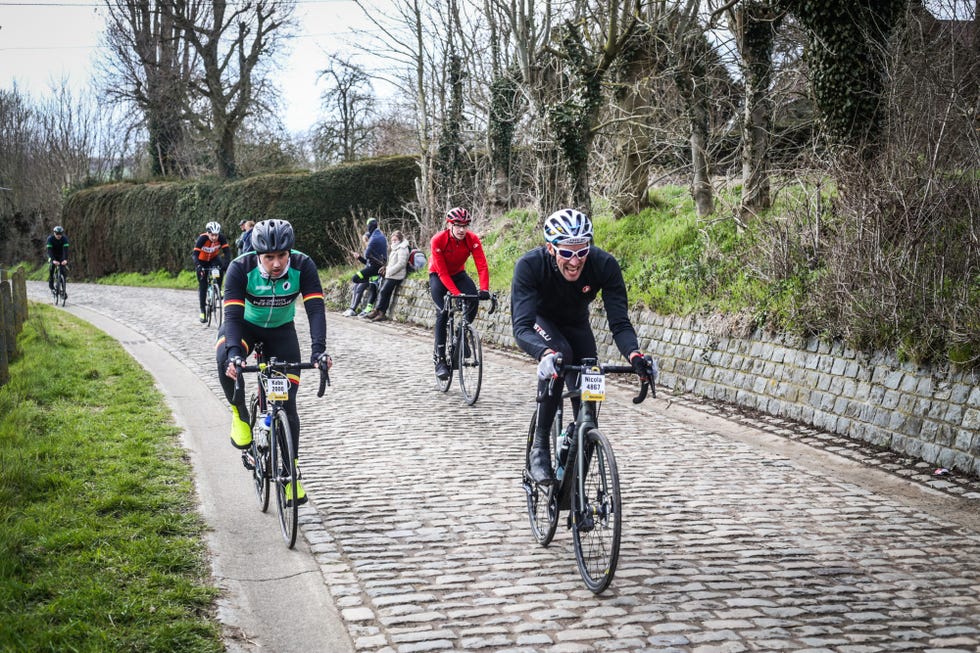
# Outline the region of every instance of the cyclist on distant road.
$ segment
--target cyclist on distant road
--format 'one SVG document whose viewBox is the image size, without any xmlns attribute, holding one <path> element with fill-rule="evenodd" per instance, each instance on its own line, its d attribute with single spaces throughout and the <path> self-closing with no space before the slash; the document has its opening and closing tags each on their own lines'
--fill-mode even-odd
<svg viewBox="0 0 980 653">
<path fill-rule="evenodd" d="M 49 267 L 49 289 L 54 293 L 54 274 L 56 267 L 62 266 L 62 272 L 67 278 L 67 262 L 69 243 L 62 226 L 54 226 L 52 235 L 46 239 L 46 250 Z"/>
<path fill-rule="evenodd" d="M 294 230 L 288 221 L 272 219 L 258 222 L 252 230 L 252 244 L 257 255 L 237 257 L 229 266 L 225 283 L 224 320 L 217 337 L 216 356 L 220 383 L 229 402 L 233 401 L 238 369 L 257 342 L 263 342 L 263 356 L 289 362 L 300 362 L 301 352 L 294 321 L 296 300 L 302 300 L 309 321 L 313 364 L 329 367 L 329 358 L 325 353 L 326 326 L 322 288 L 315 263 L 306 255 L 292 249 L 295 241 Z M 247 449 L 252 441 L 248 410 L 243 395 L 237 404 L 232 404 L 231 443 L 238 449 Z M 298 457 L 300 424 L 296 404 L 296 395 L 300 377 L 297 371 L 289 374 L 290 385 L 289 396 L 285 409 L 293 439 L 294 451 Z M 299 483 L 294 493 L 292 486 L 286 489 L 287 500 L 302 504 L 308 501 L 304 490 Z"/>
<path fill-rule="evenodd" d="M 434 364 L 436 376 L 443 381 L 449 377 L 450 370 L 445 357 L 445 333 L 448 316 L 443 309 L 445 295 L 478 294 L 481 299 L 490 299 L 489 284 L 489 269 L 480 238 L 469 229 L 471 218 L 469 212 L 464 208 L 457 207 L 450 210 L 446 217 L 448 227 L 434 235 L 430 241 L 431 253 L 429 271 L 430 294 L 438 309 L 435 326 Z M 472 254 L 479 278 L 479 293 L 473 281 L 465 271 L 465 264 Z M 468 302 L 466 316 L 468 321 L 474 321 L 478 308 L 477 302 Z"/>
<path fill-rule="evenodd" d="M 218 282 L 220 288 L 230 254 L 228 240 L 221 233 L 221 227 L 218 222 L 212 221 L 206 224 L 206 231 L 198 236 L 193 252 L 193 258 L 199 286 L 200 323 L 206 323 L 205 306 L 209 282 L 208 271 L 212 266 L 218 266 L 221 271 Z"/>
<path fill-rule="evenodd" d="M 555 479 L 551 464 L 550 433 L 566 379 L 558 375 L 555 358 L 559 353 L 564 363 L 579 364 L 583 358 L 597 358 L 597 344 L 591 327 L 589 306 L 601 290 L 611 333 L 619 351 L 628 359 L 641 379 L 655 380 L 655 368 L 640 349 L 636 333 L 628 315 L 627 292 L 619 263 L 612 255 L 594 246 L 592 222 L 585 214 L 573 209 L 564 209 L 554 213 L 545 220 L 543 230 L 546 244 L 527 253 L 518 260 L 514 270 L 512 286 L 512 328 L 518 347 L 538 360 L 538 380 L 556 379 L 552 392 L 542 399 L 530 454 L 530 474 L 536 483 L 554 483 Z M 573 411 L 577 413 L 578 401 L 573 399 Z"/>
</svg>

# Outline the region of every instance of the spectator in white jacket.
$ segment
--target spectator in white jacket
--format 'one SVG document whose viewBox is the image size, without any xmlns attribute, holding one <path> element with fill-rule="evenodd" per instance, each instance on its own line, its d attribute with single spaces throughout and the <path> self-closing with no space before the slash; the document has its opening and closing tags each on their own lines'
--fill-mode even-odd
<svg viewBox="0 0 980 653">
<path fill-rule="evenodd" d="M 408 272 L 407 268 L 410 250 L 409 242 L 405 238 L 401 231 L 397 230 L 391 234 L 389 241 L 389 252 L 386 265 L 380 271 L 384 278 L 381 284 L 378 302 L 375 309 L 365 317 L 372 321 L 379 322 L 387 320 L 386 313 L 389 308 L 394 292 L 406 277 Z"/>
</svg>

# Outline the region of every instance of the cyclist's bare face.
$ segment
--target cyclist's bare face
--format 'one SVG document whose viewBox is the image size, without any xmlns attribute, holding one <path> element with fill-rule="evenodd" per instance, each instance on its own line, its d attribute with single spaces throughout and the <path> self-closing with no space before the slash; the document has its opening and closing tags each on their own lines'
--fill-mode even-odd
<svg viewBox="0 0 980 653">
<path fill-rule="evenodd" d="M 208 238 L 213 242 L 217 241 L 218 239 L 218 235 L 219 234 L 215 233 L 208 232 Z"/>
<path fill-rule="evenodd" d="M 259 260 L 264 270 L 270 277 L 275 279 L 282 275 L 289 261 L 289 251 L 281 251 L 277 252 L 271 252 L 259 254 Z"/>
<path fill-rule="evenodd" d="M 548 243 L 547 247 L 550 253 L 555 257 L 558 268 L 563 277 L 568 281 L 573 282 L 577 280 L 581 275 L 590 247 L 589 243 L 572 245 L 563 244 L 558 246 Z"/>
<path fill-rule="evenodd" d="M 452 224 L 451 222 L 450 227 L 450 232 L 453 237 L 458 240 L 464 240 L 466 232 L 468 228 L 466 225 Z"/>
</svg>

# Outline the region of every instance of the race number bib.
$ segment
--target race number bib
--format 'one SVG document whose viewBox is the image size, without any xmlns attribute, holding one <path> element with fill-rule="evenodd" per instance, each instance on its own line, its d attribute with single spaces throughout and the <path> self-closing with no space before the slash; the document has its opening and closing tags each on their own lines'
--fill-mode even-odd
<svg viewBox="0 0 980 653">
<path fill-rule="evenodd" d="M 265 388 L 267 399 L 275 401 L 287 401 L 289 397 L 288 393 L 289 389 L 289 383 L 288 378 L 281 376 L 274 376 L 265 378 Z"/>
<path fill-rule="evenodd" d="M 582 376 L 581 387 L 582 393 L 581 398 L 586 401 L 604 401 L 605 397 L 605 378 L 603 374 L 591 371 L 589 372 L 583 372 Z"/>
</svg>

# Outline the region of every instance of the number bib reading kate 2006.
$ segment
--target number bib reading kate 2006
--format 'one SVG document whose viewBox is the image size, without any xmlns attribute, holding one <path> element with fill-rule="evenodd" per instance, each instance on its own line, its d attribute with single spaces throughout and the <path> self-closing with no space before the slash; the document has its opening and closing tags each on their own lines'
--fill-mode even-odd
<svg viewBox="0 0 980 653">
<path fill-rule="evenodd" d="M 586 401 L 604 401 L 605 397 L 605 378 L 603 374 L 594 372 L 583 372 L 582 376 L 581 387 L 582 393 L 581 398 Z"/>
<path fill-rule="evenodd" d="M 288 401 L 289 382 L 288 378 L 280 376 L 274 376 L 265 378 L 265 388 L 267 399 L 275 401 Z"/>
</svg>

